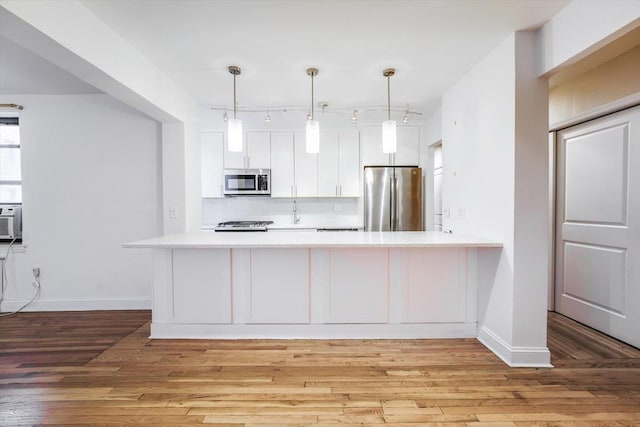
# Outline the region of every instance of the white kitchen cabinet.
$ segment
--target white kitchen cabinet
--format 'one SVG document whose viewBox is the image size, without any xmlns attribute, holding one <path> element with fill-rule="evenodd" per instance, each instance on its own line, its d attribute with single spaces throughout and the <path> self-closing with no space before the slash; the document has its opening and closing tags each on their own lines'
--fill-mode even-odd
<svg viewBox="0 0 640 427">
<path fill-rule="evenodd" d="M 321 149 L 318 155 L 318 196 L 325 197 L 359 197 L 359 134 L 357 130 L 352 130 L 331 131 L 321 132 Z"/>
<path fill-rule="evenodd" d="M 320 136 L 321 144 L 321 148 L 318 154 L 318 196 L 323 197 L 334 197 L 339 195 L 339 162 L 340 145 L 338 131 L 321 131 Z"/>
<path fill-rule="evenodd" d="M 201 190 L 203 198 L 218 198 L 223 197 L 223 184 L 222 180 L 223 170 L 223 152 L 224 136 L 222 132 L 201 132 Z"/>
<path fill-rule="evenodd" d="M 366 126 L 361 129 L 362 162 L 364 166 L 385 166 L 389 165 L 410 166 L 416 166 L 419 162 L 419 127 L 399 125 L 397 127 L 397 152 L 392 155 L 386 154 L 382 152 L 382 133 L 381 126 L 376 125 L 374 126 Z"/>
<path fill-rule="evenodd" d="M 248 305 L 246 308 L 248 315 L 247 323 L 269 323 L 274 324 L 309 323 L 309 255 L 307 249 L 252 249 L 250 259 L 250 277 Z"/>
<path fill-rule="evenodd" d="M 387 249 L 369 248 L 348 249 L 338 248 L 330 248 L 330 267 L 328 277 L 327 289 L 325 293 L 325 323 L 338 323 L 342 324 L 355 323 L 386 323 L 389 319 L 389 265 Z"/>
<path fill-rule="evenodd" d="M 291 132 L 273 132 L 271 135 L 271 182 L 272 185 L 271 192 L 271 197 L 294 197 L 295 178 L 294 159 L 294 134 Z"/>
<path fill-rule="evenodd" d="M 317 154 L 307 154 L 305 148 L 305 133 L 297 133 L 279 132 L 271 134 L 271 159 L 272 169 L 271 173 L 272 189 L 271 197 L 315 197 L 317 193 Z"/>
<path fill-rule="evenodd" d="M 294 136 L 294 157 L 295 161 L 294 170 L 295 174 L 294 185 L 294 197 L 315 197 L 318 193 L 318 154 L 310 154 L 306 152 L 306 137 L 304 132 L 297 132 Z M 320 151 L 322 151 L 323 142 L 321 138 L 320 143 L 321 144 Z"/>
<path fill-rule="evenodd" d="M 271 168 L 270 153 L 271 149 L 270 142 L 270 132 L 247 132 L 247 168 L 267 169 Z"/>
<path fill-rule="evenodd" d="M 468 287 L 467 268 L 467 251 L 462 248 L 414 248 L 402 251 L 402 262 L 407 266 L 411 266 L 402 277 L 402 323 L 459 322 L 464 322 L 466 318 L 467 308 L 465 296 L 471 291 Z"/>
<path fill-rule="evenodd" d="M 340 150 L 339 157 L 339 195 L 342 197 L 358 197 L 360 194 L 360 151 L 359 132 L 353 128 L 348 130 L 340 130 L 339 135 Z"/>
<path fill-rule="evenodd" d="M 224 168 L 231 169 L 266 168 L 267 169 L 271 167 L 271 157 L 270 153 L 271 149 L 270 132 L 246 132 L 242 153 L 228 151 L 227 145 L 225 145 L 224 158 Z"/>
<path fill-rule="evenodd" d="M 226 249 L 208 249 L 204 250 L 194 249 L 173 250 L 172 258 L 173 286 L 173 321 L 177 323 L 207 323 L 222 324 L 231 323 L 231 282 L 230 251 Z"/>
</svg>

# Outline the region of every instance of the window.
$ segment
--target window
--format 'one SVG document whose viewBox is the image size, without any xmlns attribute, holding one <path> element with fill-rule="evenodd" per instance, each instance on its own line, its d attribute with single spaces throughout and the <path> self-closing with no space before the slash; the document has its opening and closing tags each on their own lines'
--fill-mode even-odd
<svg viewBox="0 0 640 427">
<path fill-rule="evenodd" d="M 22 203 L 21 153 L 20 152 L 20 145 L 19 122 L 18 117 L 8 117 L 0 116 L 0 204 L 18 204 Z"/>
</svg>

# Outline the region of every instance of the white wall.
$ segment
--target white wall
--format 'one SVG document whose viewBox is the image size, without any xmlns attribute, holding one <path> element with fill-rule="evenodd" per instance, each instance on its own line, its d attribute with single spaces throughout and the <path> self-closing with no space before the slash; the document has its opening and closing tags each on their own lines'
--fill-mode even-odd
<svg viewBox="0 0 640 427">
<path fill-rule="evenodd" d="M 160 127 L 158 123 L 107 95 L 10 95 L 1 101 L 18 103 L 25 107 L 20 116 L 23 175 L 24 240 L 25 252 L 12 254 L 8 262 L 9 284 L 3 310 L 14 309 L 33 295 L 31 268 L 38 265 L 41 270 L 42 293 L 40 299 L 30 310 L 69 310 L 150 308 L 151 258 L 150 251 L 123 249 L 122 243 L 158 235 L 162 233 L 161 190 Z"/>
<path fill-rule="evenodd" d="M 443 229 L 451 229 L 455 233 L 477 236 L 501 242 L 504 246 L 501 253 L 492 250 L 480 252 L 479 326 L 481 339 L 507 362 L 514 365 L 548 364 L 549 356 L 546 346 L 546 259 L 547 188 L 546 85 L 536 79 L 534 33 L 515 33 L 508 37 L 445 94 L 442 101 L 442 128 L 444 168 L 443 187 L 443 207 L 450 210 L 451 216 L 443 219 Z M 528 233 L 529 227 L 532 233 L 542 232 L 539 237 Z M 532 184 L 529 191 L 526 184 Z"/>
<path fill-rule="evenodd" d="M 0 34 L 42 57 L 106 93 L 172 128 L 167 134 L 162 148 L 167 150 L 163 163 L 168 174 L 162 182 L 168 186 L 163 191 L 164 201 L 167 207 L 175 208 L 179 214 L 178 218 L 169 218 L 169 209 L 163 209 L 167 233 L 199 230 L 201 224 L 200 181 L 200 140 L 199 107 L 195 99 L 180 87 L 164 72 L 78 1 L 54 2 L 45 0 L 25 1 L 2 0 Z"/>
<path fill-rule="evenodd" d="M 419 165 L 423 168 L 424 190 L 424 195 L 425 229 L 429 231 L 434 230 L 434 181 L 433 177 L 434 145 L 438 144 L 442 142 L 442 109 L 440 105 L 438 108 L 429 114 L 424 124 L 421 128 L 420 147 L 420 160 Z"/>
</svg>

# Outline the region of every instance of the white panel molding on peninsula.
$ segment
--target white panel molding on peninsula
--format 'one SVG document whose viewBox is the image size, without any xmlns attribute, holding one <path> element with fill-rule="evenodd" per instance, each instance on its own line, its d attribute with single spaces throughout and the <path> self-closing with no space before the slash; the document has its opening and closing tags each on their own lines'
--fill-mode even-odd
<svg viewBox="0 0 640 427">
<path fill-rule="evenodd" d="M 200 338 L 217 339 L 284 338 L 394 338 L 477 337 L 478 258 L 480 251 L 501 251 L 501 244 L 480 239 L 437 232 L 289 232 L 220 233 L 206 232 L 172 235 L 126 244 L 128 248 L 152 248 L 154 273 L 152 338 Z"/>
</svg>

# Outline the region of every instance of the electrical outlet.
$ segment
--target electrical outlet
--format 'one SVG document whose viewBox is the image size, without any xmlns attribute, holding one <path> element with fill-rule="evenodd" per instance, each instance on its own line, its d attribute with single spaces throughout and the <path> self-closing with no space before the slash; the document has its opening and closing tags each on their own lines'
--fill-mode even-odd
<svg viewBox="0 0 640 427">
<path fill-rule="evenodd" d="M 450 209 L 448 208 L 444 208 L 443 211 L 443 215 L 445 218 L 449 218 L 450 216 Z"/>
<path fill-rule="evenodd" d="M 459 219 L 464 219 L 465 217 L 465 210 L 464 208 L 460 208 L 458 209 L 458 213 L 457 215 Z"/>
<path fill-rule="evenodd" d="M 342 204 L 334 204 L 334 212 L 342 212 Z"/>
<path fill-rule="evenodd" d="M 178 218 L 178 207 L 171 207 L 169 212 L 169 216 L 171 219 L 175 219 Z"/>
</svg>

